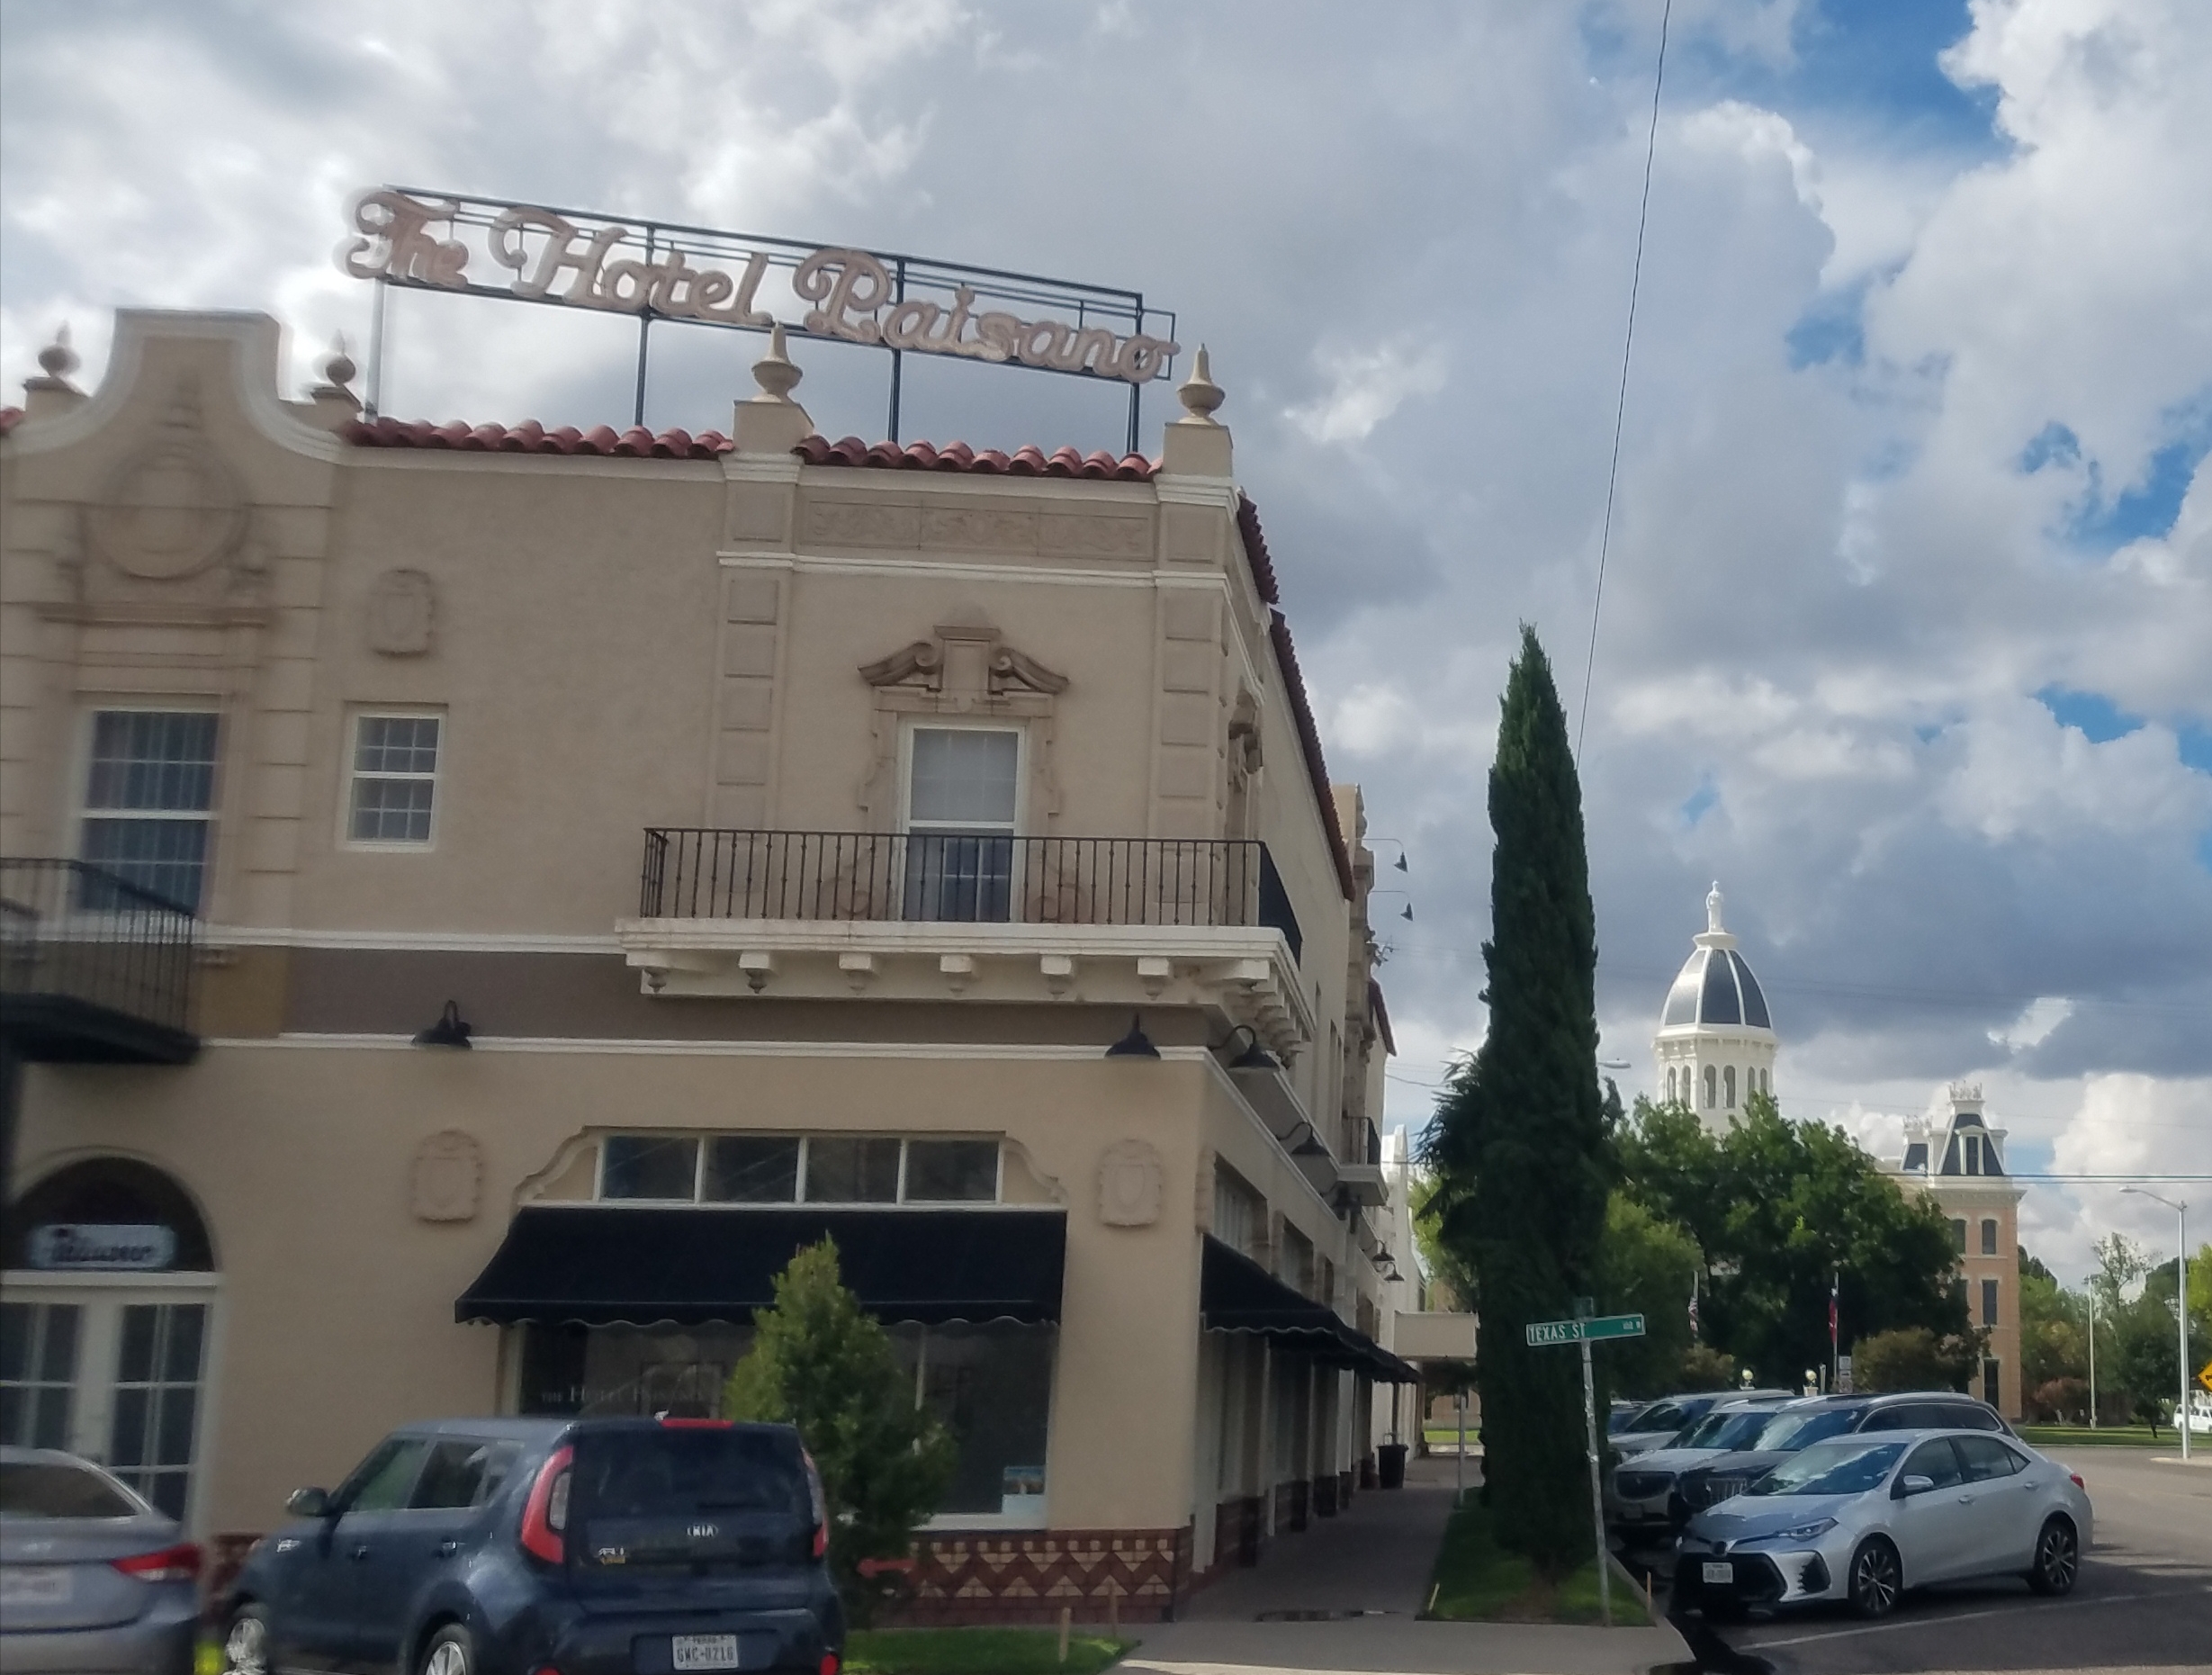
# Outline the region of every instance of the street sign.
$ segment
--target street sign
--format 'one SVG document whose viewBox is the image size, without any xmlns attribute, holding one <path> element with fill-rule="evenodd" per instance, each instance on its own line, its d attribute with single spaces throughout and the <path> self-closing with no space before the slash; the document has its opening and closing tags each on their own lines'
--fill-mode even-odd
<svg viewBox="0 0 2212 1675">
<path fill-rule="evenodd" d="M 2198 1374 L 2198 1381 L 2208 1391 L 2212 1391 L 2212 1363 L 2208 1363 L 2206 1366 L 2200 1369 Z"/>
<path fill-rule="evenodd" d="M 1585 1342 L 1645 1336 L 1645 1318 L 1641 1312 L 1585 1319 L 1572 1319 L 1528 1324 L 1524 1330 L 1527 1346 L 1556 1346 Z"/>
</svg>

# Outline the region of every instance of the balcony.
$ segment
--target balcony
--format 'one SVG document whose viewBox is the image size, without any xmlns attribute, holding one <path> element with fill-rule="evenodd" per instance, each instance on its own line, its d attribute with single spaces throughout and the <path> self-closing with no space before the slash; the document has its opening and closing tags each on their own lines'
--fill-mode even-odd
<svg viewBox="0 0 2212 1675">
<path fill-rule="evenodd" d="M 974 833 L 867 833 L 651 827 L 645 834 L 639 917 L 616 925 L 627 958 L 654 994 L 990 1000 L 1209 1006 L 1227 1022 L 1247 1023 L 1281 1052 L 1311 1041 L 1314 1023 L 1297 974 L 1303 938 L 1266 845 L 1256 842 L 1093 837 L 1030 837 Z"/>
<path fill-rule="evenodd" d="M 1341 1160 L 1336 1170 L 1337 1185 L 1351 1202 L 1370 1209 L 1389 1202 L 1387 1176 L 1383 1168 L 1380 1135 L 1370 1120 L 1346 1112 L 1342 1119 Z"/>
<path fill-rule="evenodd" d="M 90 863 L 59 859 L 0 859 L 0 1027 L 15 1056 L 37 1063 L 183 1064 L 195 1057 L 200 1042 L 189 1028 L 198 921 L 192 912 Z"/>
</svg>

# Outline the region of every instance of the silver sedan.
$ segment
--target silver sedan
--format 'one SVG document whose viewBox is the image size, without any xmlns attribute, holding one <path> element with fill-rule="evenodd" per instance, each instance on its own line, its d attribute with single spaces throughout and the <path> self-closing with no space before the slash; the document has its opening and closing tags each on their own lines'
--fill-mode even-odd
<svg viewBox="0 0 2212 1675">
<path fill-rule="evenodd" d="M 184 1539 L 179 1526 L 95 1465 L 64 1452 L 0 1446 L 0 1667 L 15 1675 L 192 1675 L 197 1629 L 200 1549 Z"/>
<path fill-rule="evenodd" d="M 2093 1535 L 2092 1508 L 2080 1476 L 2011 1437 L 1982 1431 L 1909 1431 L 1855 1435 L 1813 1445 L 1781 1463 L 1742 1493 L 1703 1511 L 1691 1520 L 1678 1546 L 1676 1598 L 1722 1614 L 1749 1606 L 1794 1606 L 1824 1600 L 1842 1601 L 1861 1616 L 1885 1616 L 1906 1589 L 1937 1582 L 2009 1574 L 2020 1576 L 2039 1594 L 2070 1592 Z"/>
</svg>

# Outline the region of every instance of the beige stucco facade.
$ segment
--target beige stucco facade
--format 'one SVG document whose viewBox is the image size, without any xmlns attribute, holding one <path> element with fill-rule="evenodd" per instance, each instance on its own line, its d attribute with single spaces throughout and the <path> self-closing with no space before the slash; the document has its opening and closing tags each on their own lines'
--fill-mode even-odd
<svg viewBox="0 0 2212 1675">
<path fill-rule="evenodd" d="M 715 1138 L 805 1143 L 809 1187 L 848 1136 L 900 1142 L 900 1186 L 837 1215 L 905 1213 L 922 1141 L 996 1145 L 999 1175 L 969 1215 L 1025 1206 L 1065 1213 L 1064 1277 L 1051 1319 L 1044 1459 L 1007 1462 L 1008 1505 L 944 1517 L 922 1575 L 949 1615 L 1053 1615 L 1082 1542 L 1119 1544 L 1102 1575 L 1139 1616 L 1245 1550 L 1340 1504 L 1369 1453 L 1390 1288 L 1378 1274 L 1389 1190 L 1371 1142 L 1388 1031 L 1371 979 L 1357 793 L 1328 785 L 1261 538 L 1203 387 L 1166 432 L 1162 460 L 926 469 L 912 452 L 828 450 L 774 367 L 720 436 L 544 452 L 520 430 L 441 445 L 418 428 L 364 425 L 343 387 L 282 399 L 274 323 L 255 316 L 126 313 L 96 392 L 39 380 L 0 446 L 0 853 L 65 858 L 121 843 L 124 875 L 189 880 L 202 921 L 194 1062 L 174 1067 L 32 1064 L 24 1076 L 18 1197 L 133 1159 L 184 1189 L 212 1247 L 207 1271 L 119 1274 L 11 1267 L 6 1296 L 27 1308 L 190 1299 L 207 1307 L 188 1515 L 202 1534 L 265 1530 L 294 1485 L 334 1481 L 385 1429 L 409 1419 L 526 1406 L 529 1335 L 562 1322 L 457 1323 L 455 1306 L 529 1207 L 636 1196 L 616 1156 L 700 1157 L 696 1215 L 753 1213 L 710 1196 Z M 105 762 L 152 738 L 130 715 L 212 716 L 205 808 L 122 806 Z M 1204 1291 L 1211 1235 L 1344 1323 L 1344 1344 L 1221 1324 Z M 70 1440 L 100 1452 L 106 1373 L 84 1365 Z M 158 873 L 139 818 L 199 843 L 204 860 Z M 474 1031 L 467 1052 L 412 1044 L 449 999 Z M 1159 1057 L 1103 1055 L 1137 1019 Z M 1011 1567 L 968 1563 L 984 1536 L 1017 1544 Z"/>
</svg>

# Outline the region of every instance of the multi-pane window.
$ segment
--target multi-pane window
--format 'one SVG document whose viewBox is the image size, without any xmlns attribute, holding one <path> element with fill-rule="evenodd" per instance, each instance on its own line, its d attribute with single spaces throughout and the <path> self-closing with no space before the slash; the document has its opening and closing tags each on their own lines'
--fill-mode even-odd
<svg viewBox="0 0 2212 1675">
<path fill-rule="evenodd" d="M 80 858 L 190 911 L 200 906 L 209 852 L 219 717 L 211 711 L 104 710 L 94 714 L 79 846 Z M 108 912 L 124 904 L 112 891 L 86 883 L 83 907 Z"/>
<path fill-rule="evenodd" d="M 1999 1315 L 1999 1281 L 1995 1279 L 1983 1279 L 1981 1283 L 1982 1325 L 1992 1327 L 1997 1325 Z"/>
<path fill-rule="evenodd" d="M 2001 1382 L 2000 1361 L 1995 1358 L 1985 1358 L 1983 1364 L 1983 1399 L 1994 1407 L 2001 1408 Z"/>
<path fill-rule="evenodd" d="M 1964 1218 L 1955 1218 L 1950 1222 L 1954 1247 L 1959 1254 L 1964 1254 L 1967 1248 L 1966 1238 L 1967 1225 Z"/>
<path fill-rule="evenodd" d="M 0 1305 L 0 1445 L 64 1449 L 70 1442 L 71 1405 L 76 1380 L 83 1310 L 76 1304 L 12 1302 Z"/>
<path fill-rule="evenodd" d="M 348 841 L 355 843 L 425 844 L 430 842 L 442 723 L 436 716 L 364 715 L 356 717 L 347 828 Z"/>
<path fill-rule="evenodd" d="M 704 1138 L 654 1135 L 613 1135 L 602 1143 L 599 1195 L 603 1200 L 754 1204 L 861 1204 L 996 1202 L 1000 1194 L 999 1141 L 989 1139 L 935 1139 L 835 1135 L 717 1135 Z"/>
<path fill-rule="evenodd" d="M 123 1310 L 108 1466 L 120 1479 L 172 1517 L 184 1518 L 196 1425 L 207 1310 L 204 1303 L 129 1304 Z"/>
<path fill-rule="evenodd" d="M 1264 1200 L 1239 1176 L 1217 1159 L 1214 1180 L 1212 1231 L 1218 1239 L 1243 1253 L 1251 1256 L 1261 1248 L 1264 1237 L 1266 1214 Z"/>
<path fill-rule="evenodd" d="M 1008 729 L 918 727 L 910 735 L 904 914 L 907 919 L 969 922 L 1004 921 L 1010 914 L 1018 799 L 1021 734 Z"/>
<path fill-rule="evenodd" d="M 1981 1254 L 1985 1256 L 1998 1255 L 1999 1223 L 1993 1219 L 1983 1219 L 1981 1223 Z"/>
</svg>

